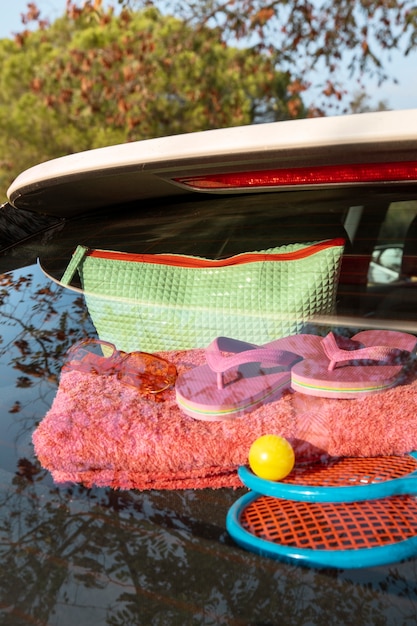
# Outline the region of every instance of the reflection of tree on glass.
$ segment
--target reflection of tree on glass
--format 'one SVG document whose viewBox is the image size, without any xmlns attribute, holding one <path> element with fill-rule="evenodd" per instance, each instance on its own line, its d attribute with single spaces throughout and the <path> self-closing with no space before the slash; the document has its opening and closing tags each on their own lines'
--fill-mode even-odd
<svg viewBox="0 0 417 626">
<path fill-rule="evenodd" d="M 325 619 L 328 624 L 350 624 L 353 611 L 358 624 L 377 623 L 385 626 L 392 623 L 411 624 L 416 615 L 415 611 L 406 616 L 402 613 L 404 597 L 410 594 L 410 581 L 415 579 L 416 571 L 413 562 L 384 571 L 364 569 L 360 572 L 320 571 L 291 567 L 241 551 L 230 543 L 224 529 L 224 513 L 237 495 L 229 490 L 209 491 L 204 494 L 205 507 L 194 491 L 141 493 L 106 490 L 86 490 L 81 487 L 51 489 L 17 476 L 6 489 L 4 479 L 0 503 L 2 512 L 0 555 L 4 565 L 0 571 L 0 624 L 86 624 L 91 617 L 92 622 L 114 626 L 161 624 L 250 624 L 245 616 L 250 615 L 252 623 L 320 623 L 331 607 L 333 619 Z"/>
<path fill-rule="evenodd" d="M 0 326 L 1 338 L 0 357 L 7 356 L 12 367 L 22 373 L 15 384 L 19 387 L 27 387 L 33 385 L 33 379 L 41 379 L 56 383 L 59 373 L 62 357 L 70 346 L 81 337 L 94 335 L 94 330 L 88 318 L 83 298 L 66 292 L 43 277 L 37 268 L 33 268 L 34 273 L 8 273 L 0 276 L 0 299 L 1 311 Z"/>
<path fill-rule="evenodd" d="M 10 462 L 16 467 L 16 460 L 12 450 L 17 446 L 16 455 L 27 456 L 30 437 L 34 425 L 50 406 L 56 390 L 63 356 L 69 347 L 82 337 L 94 336 L 94 330 L 86 312 L 83 299 L 53 284 L 43 276 L 38 267 L 34 266 L 30 272 L 18 270 L 0 275 L 0 374 L 2 378 L 2 393 L 0 398 L 1 424 L 0 428 L 2 445 L 1 466 L 10 470 Z"/>
</svg>

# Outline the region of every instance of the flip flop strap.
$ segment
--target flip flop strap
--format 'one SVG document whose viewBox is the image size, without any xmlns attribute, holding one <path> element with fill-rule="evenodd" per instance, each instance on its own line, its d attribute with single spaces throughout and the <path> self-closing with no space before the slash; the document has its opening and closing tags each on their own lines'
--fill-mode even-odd
<svg viewBox="0 0 417 626">
<path fill-rule="evenodd" d="M 206 359 L 209 366 L 213 371 L 217 373 L 217 385 L 220 390 L 224 387 L 223 380 L 223 374 L 230 369 L 245 364 L 256 362 L 276 366 L 291 367 L 300 357 L 294 353 L 287 351 L 264 347 L 249 343 L 224 337 L 217 337 L 206 349 Z M 233 354 L 226 356 L 221 352 L 232 352 Z"/>
<path fill-rule="evenodd" d="M 332 371 L 340 364 L 347 361 L 360 360 L 365 360 L 381 362 L 387 362 L 399 357 L 404 354 L 404 351 L 392 347 L 384 346 L 370 346 L 363 348 L 349 350 L 345 350 L 338 347 L 334 334 L 331 331 L 322 341 L 322 345 L 325 353 L 329 360 L 328 370 Z"/>
</svg>

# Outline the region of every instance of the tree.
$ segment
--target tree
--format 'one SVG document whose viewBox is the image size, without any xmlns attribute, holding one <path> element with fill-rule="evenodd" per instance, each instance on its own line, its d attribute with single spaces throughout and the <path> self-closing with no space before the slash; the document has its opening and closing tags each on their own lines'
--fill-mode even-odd
<svg viewBox="0 0 417 626">
<path fill-rule="evenodd" d="M 263 0 L 183 0 L 169 3 L 169 11 L 189 20 L 196 28 L 215 24 L 220 27 L 223 41 L 239 41 L 243 46 L 251 45 L 255 50 L 267 50 L 281 71 L 289 71 L 294 81 L 294 89 L 298 84 L 301 89 L 320 88 L 322 97 L 313 104 L 320 114 L 332 108 L 343 111 L 344 97 L 348 95 L 343 83 L 347 75 L 354 76 L 363 84 L 368 76 L 376 76 L 381 83 L 389 78 L 385 57 L 393 50 L 400 49 L 406 55 L 417 48 L 417 7 L 414 0 L 271 0 L 267 2 Z M 146 5 L 167 6 L 164 0 L 119 0 L 119 4 L 126 7 Z"/>
<path fill-rule="evenodd" d="M 206 26 L 195 28 L 183 20 L 163 15 L 155 8 L 132 11 L 102 7 L 98 1 L 79 7 L 68 1 L 66 14 L 51 25 L 42 20 L 33 4 L 24 21 L 35 20 L 36 30 L 25 30 L 12 40 L 0 40 L 0 154 L 5 155 L 0 165 L 1 184 L 4 189 L 17 172 L 35 163 L 64 154 L 113 144 L 173 134 L 305 115 L 299 94 L 291 89 L 289 75 L 276 71 L 271 56 L 256 50 L 228 46 L 223 42 L 220 29 Z"/>
<path fill-rule="evenodd" d="M 352 98 L 350 102 L 350 112 L 354 114 L 357 113 L 362 113 L 374 111 L 381 111 L 388 110 L 388 105 L 384 100 L 380 101 L 375 105 L 371 102 L 369 94 L 362 90 L 352 94 Z"/>
</svg>

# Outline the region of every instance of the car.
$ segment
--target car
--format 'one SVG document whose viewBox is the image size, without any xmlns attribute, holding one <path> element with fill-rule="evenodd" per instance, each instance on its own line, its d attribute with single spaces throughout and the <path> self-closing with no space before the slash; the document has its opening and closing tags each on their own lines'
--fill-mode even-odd
<svg viewBox="0 0 417 626">
<path fill-rule="evenodd" d="M 415 551 L 384 558 L 376 565 L 361 561 L 363 551 L 354 552 L 349 564 L 330 553 L 330 563 L 309 569 L 299 558 L 275 558 L 236 539 L 227 522 L 230 511 L 248 490 L 238 477 L 236 461 L 208 476 L 196 475 L 203 454 L 238 456 L 258 429 L 257 410 L 233 416 L 233 407 L 190 400 L 185 372 L 205 366 L 205 348 L 221 334 L 250 346 L 272 342 L 288 355 L 287 335 L 322 339 L 333 332 L 351 349 L 358 349 L 357 333 L 402 333 L 409 343 L 416 337 L 417 239 L 417 109 L 309 119 L 214 130 L 101 148 L 48 161 L 24 171 L 12 182 L 1 210 L 1 321 L 0 364 L 2 376 L 1 491 L 2 562 L 0 611 L 7 623 L 209 624 L 352 623 L 415 624 Z M 400 442 L 413 440 L 403 421 L 413 418 L 413 355 L 407 351 L 407 368 L 397 365 L 393 388 L 368 397 L 361 386 L 355 399 L 296 391 L 287 384 L 266 424 L 279 423 L 281 406 L 292 406 L 294 420 L 331 409 L 333 424 L 347 420 L 348 443 L 359 429 L 367 446 L 373 431 L 392 443 L 397 458 Z M 157 387 L 164 358 L 176 364 L 178 377 L 175 390 Z M 148 278 L 122 294 L 135 262 L 153 266 Z M 227 282 L 211 282 L 201 291 L 202 273 L 191 274 L 203 266 L 207 281 L 227 268 Z M 133 354 L 145 367 L 146 382 L 131 379 Z M 145 453 L 160 481 L 140 475 Z M 242 258 L 256 266 L 253 274 L 235 274 Z M 188 258 L 186 283 L 177 266 Z M 90 347 L 101 341 L 103 353 L 91 355 Z M 398 528 L 404 523 L 399 515 L 388 523 Z M 325 264 L 315 266 L 316 254 L 324 254 Z M 120 264 L 107 276 L 108 261 Z M 174 393 L 183 417 L 172 408 Z M 401 501 L 413 505 L 415 497 L 403 495 Z M 288 433 L 295 426 L 286 413 Z M 410 536 L 417 534 L 412 514 Z M 117 454 L 124 462 L 114 470 Z M 192 441 L 187 433 L 202 433 Z"/>
<path fill-rule="evenodd" d="M 403 254 L 403 247 L 400 243 L 399 245 L 392 244 L 378 246 L 374 249 L 370 263 L 368 275 L 368 281 L 375 284 L 384 283 L 390 283 L 401 280 L 401 266 Z"/>
</svg>

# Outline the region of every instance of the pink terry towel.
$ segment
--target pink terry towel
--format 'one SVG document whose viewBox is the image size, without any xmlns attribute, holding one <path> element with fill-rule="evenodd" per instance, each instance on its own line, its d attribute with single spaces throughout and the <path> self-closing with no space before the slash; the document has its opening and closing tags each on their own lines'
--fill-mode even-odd
<svg viewBox="0 0 417 626">
<path fill-rule="evenodd" d="M 274 433 L 287 438 L 294 446 L 297 462 L 308 462 L 323 456 L 358 456 L 401 455 L 417 449 L 417 382 L 414 375 L 400 385 L 375 395 L 353 400 L 328 399 L 308 396 L 289 390 L 280 399 L 265 405 L 244 416 L 231 421 L 209 422 L 195 420 L 183 414 L 176 404 L 174 390 L 167 392 L 165 401 L 156 403 L 143 399 L 135 389 L 122 384 L 114 377 L 70 371 L 62 374 L 58 391 L 51 408 L 34 433 L 33 438 L 36 453 L 42 465 L 49 470 L 56 482 L 79 482 L 89 487 L 94 485 L 125 489 L 183 489 L 237 487 L 242 486 L 236 472 L 239 465 L 246 464 L 249 449 L 254 440 L 263 434 Z M 161 354 L 175 364 L 179 372 L 204 362 L 204 350 Z"/>
</svg>

